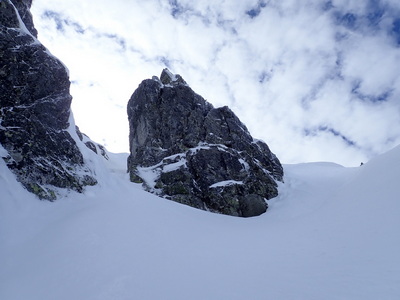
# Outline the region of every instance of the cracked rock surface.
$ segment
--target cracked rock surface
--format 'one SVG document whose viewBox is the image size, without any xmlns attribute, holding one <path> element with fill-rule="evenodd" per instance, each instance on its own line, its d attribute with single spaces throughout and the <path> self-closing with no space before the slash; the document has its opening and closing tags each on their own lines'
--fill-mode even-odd
<svg viewBox="0 0 400 300">
<path fill-rule="evenodd" d="M 72 98 L 69 92 L 70 83 L 67 68 L 43 46 L 36 38 L 37 32 L 33 25 L 32 17 L 29 10 L 32 0 L 0 0 L 0 144 L 7 152 L 2 151 L 2 157 L 6 164 L 16 175 L 18 180 L 30 191 L 34 193 L 41 199 L 56 200 L 55 188 L 68 188 L 80 192 L 85 185 L 94 185 L 96 181 L 84 163 L 82 155 L 75 140 L 71 134 L 75 129 L 70 128 L 70 107 Z"/>
</svg>

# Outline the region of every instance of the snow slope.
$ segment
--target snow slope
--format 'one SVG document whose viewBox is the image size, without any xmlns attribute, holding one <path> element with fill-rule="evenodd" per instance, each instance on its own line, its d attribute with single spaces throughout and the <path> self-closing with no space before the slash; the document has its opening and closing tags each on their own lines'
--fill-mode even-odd
<svg viewBox="0 0 400 300">
<path fill-rule="evenodd" d="M 280 196 L 269 201 L 269 210 L 263 216 L 245 219 L 214 214 L 190 208 L 155 196 L 141 190 L 140 186 L 129 182 L 125 169 L 126 154 L 115 154 L 110 157 L 111 163 L 92 156 L 91 161 L 99 179 L 99 185 L 87 188 L 84 194 L 68 193 L 60 200 L 53 203 L 38 200 L 20 186 L 0 159 L 0 299 L 15 300 L 78 299 L 93 300 L 112 299 L 285 299 L 400 299 L 400 146 L 391 151 L 358 168 L 347 168 L 331 163 L 311 163 L 285 166 L 285 184 L 280 185 Z"/>
</svg>

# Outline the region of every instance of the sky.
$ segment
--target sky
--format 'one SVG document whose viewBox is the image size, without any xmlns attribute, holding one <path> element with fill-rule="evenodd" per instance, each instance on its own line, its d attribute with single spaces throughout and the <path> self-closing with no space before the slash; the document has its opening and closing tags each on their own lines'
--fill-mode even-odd
<svg viewBox="0 0 400 300">
<path fill-rule="evenodd" d="M 315 161 L 331 161 L 347 166 L 357 166 L 375 156 L 391 149 L 400 143 L 400 5 L 398 0 L 334 0 L 330 1 L 314 0 L 227 0 L 223 1 L 155 0 L 138 1 L 134 0 L 89 0 L 85 1 L 35 0 L 31 9 L 41 42 L 69 68 L 71 81 L 72 109 L 77 126 L 92 139 L 104 145 L 112 152 L 129 152 L 129 128 L 126 111 L 127 101 L 142 80 L 160 75 L 164 67 L 182 76 L 192 89 L 216 107 L 227 105 L 234 111 L 249 130 L 253 137 L 264 140 L 283 163 L 295 163 Z"/>
</svg>

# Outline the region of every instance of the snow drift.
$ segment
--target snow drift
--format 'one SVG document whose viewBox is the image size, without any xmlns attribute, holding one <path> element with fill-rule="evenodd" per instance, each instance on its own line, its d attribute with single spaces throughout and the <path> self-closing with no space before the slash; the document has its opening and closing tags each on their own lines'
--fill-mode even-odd
<svg viewBox="0 0 400 300">
<path fill-rule="evenodd" d="M 21 187 L 4 163 L 0 160 L 0 299 L 189 299 L 399 299 L 400 295 L 400 217 L 400 184 L 400 146 L 357 168 L 347 168 L 331 163 L 311 163 L 285 166 L 285 184 L 279 184 L 280 196 L 270 201 L 270 209 L 262 216 L 244 219 L 209 213 L 181 205 L 144 192 L 139 185 L 130 182 L 125 170 L 126 154 L 110 154 L 110 160 L 106 161 L 89 150 L 84 154 L 96 173 L 99 184 L 86 190 L 84 194 L 70 192 L 57 202 L 40 201 Z"/>
</svg>

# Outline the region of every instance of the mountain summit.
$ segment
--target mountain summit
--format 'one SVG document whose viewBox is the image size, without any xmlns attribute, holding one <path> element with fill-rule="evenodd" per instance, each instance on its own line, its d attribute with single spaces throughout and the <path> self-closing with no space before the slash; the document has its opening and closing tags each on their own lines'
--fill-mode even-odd
<svg viewBox="0 0 400 300">
<path fill-rule="evenodd" d="M 180 75 L 173 74 L 168 69 L 164 69 L 160 77 L 144 80 L 130 98 L 127 109 L 130 127 L 130 155 L 128 159 L 128 169 L 132 182 L 142 182 L 146 190 L 169 199 L 201 209 L 229 215 L 245 217 L 256 216 L 266 212 L 267 206 L 265 200 L 275 197 L 278 193 L 276 181 L 282 181 L 284 171 L 279 161 L 264 142 L 253 139 L 246 127 L 228 107 L 215 108 L 190 88 Z"/>
</svg>

